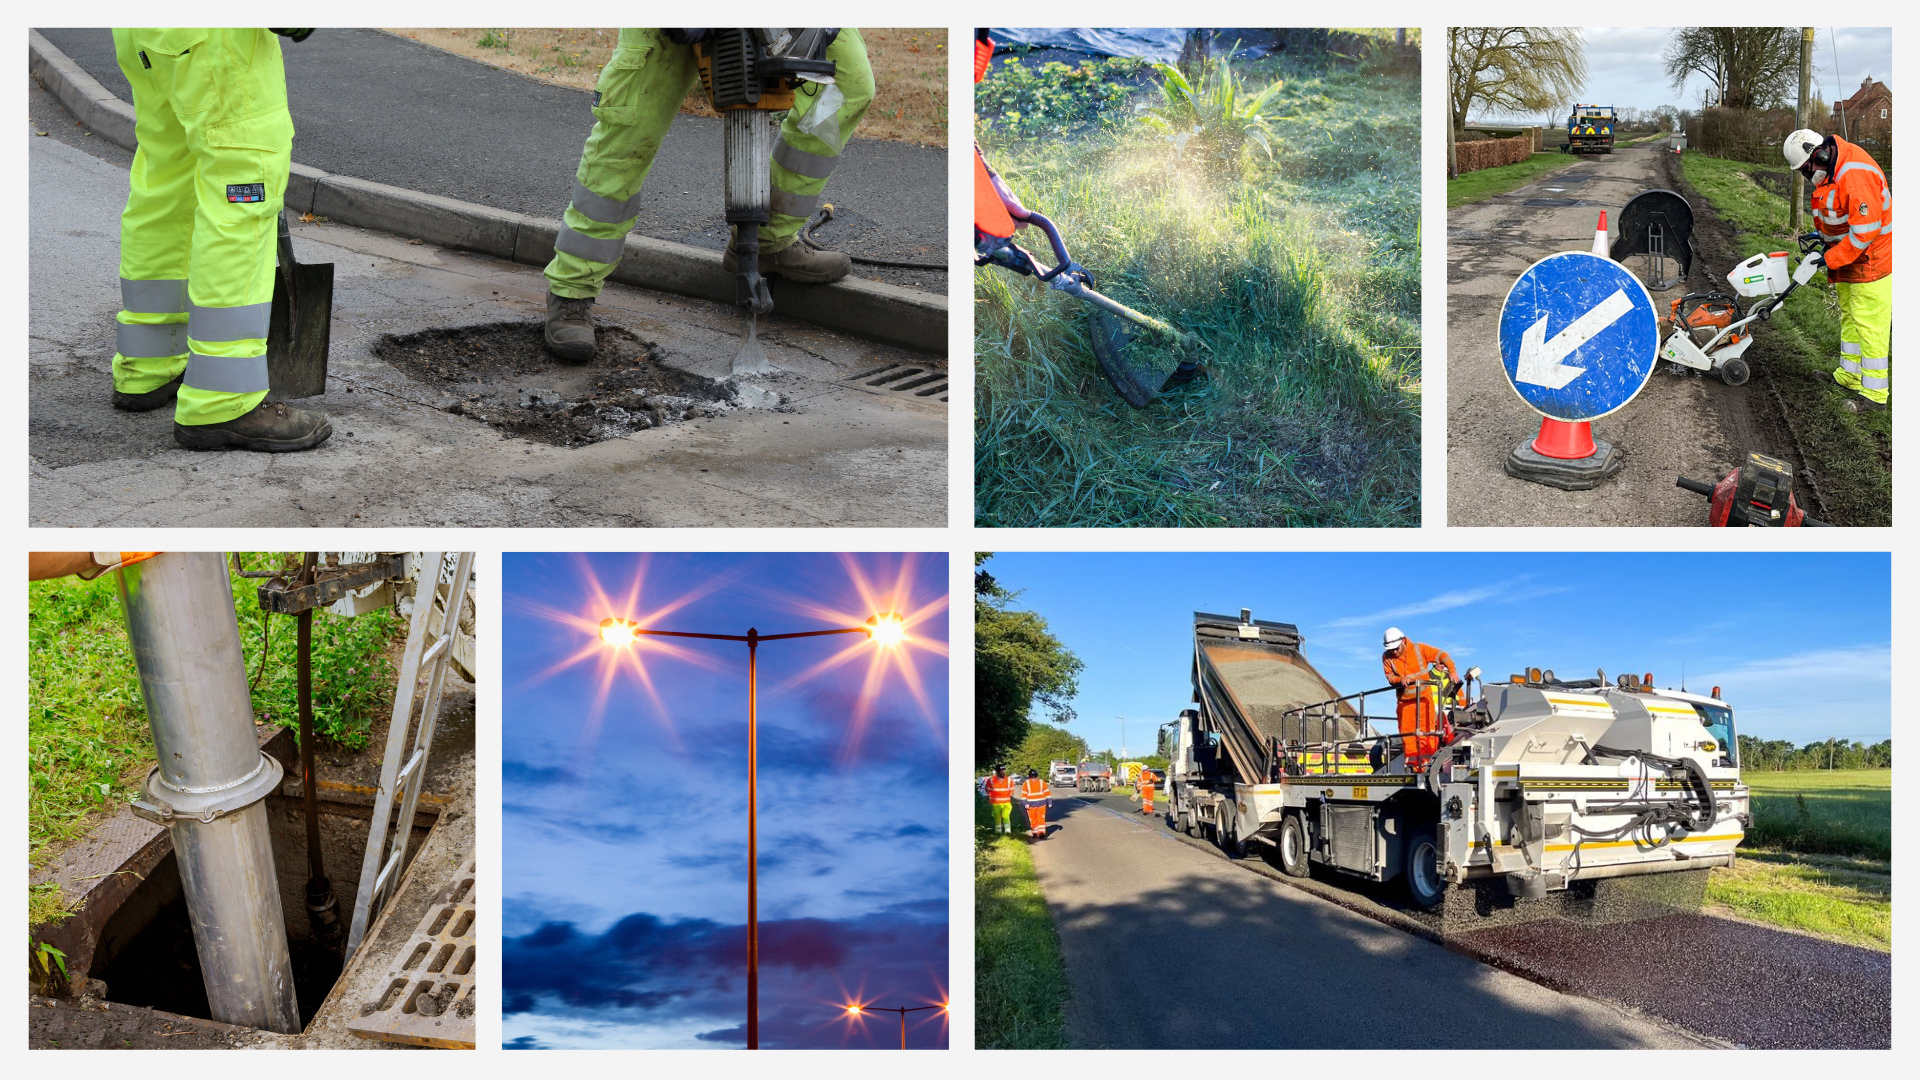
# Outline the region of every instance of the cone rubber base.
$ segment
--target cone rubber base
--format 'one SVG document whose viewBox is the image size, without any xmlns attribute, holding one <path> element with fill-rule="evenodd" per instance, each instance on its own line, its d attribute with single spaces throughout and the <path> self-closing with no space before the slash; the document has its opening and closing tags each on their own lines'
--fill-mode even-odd
<svg viewBox="0 0 1920 1080">
<path fill-rule="evenodd" d="M 1518 445 L 1509 455 L 1504 464 L 1505 473 L 1516 478 L 1570 491 L 1587 490 L 1597 487 L 1624 468 L 1624 455 L 1610 443 L 1597 437 L 1593 439 L 1594 452 L 1586 457 L 1564 458 L 1547 456 L 1534 449 L 1535 437 L 1529 437 Z"/>
</svg>

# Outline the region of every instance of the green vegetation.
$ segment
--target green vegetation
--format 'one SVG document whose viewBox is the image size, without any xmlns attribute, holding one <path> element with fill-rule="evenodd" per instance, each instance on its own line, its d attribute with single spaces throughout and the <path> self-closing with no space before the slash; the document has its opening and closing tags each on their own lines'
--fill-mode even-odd
<svg viewBox="0 0 1920 1080">
<path fill-rule="evenodd" d="M 1805 854 L 1851 856 L 1891 861 L 1891 769 L 1778 772 L 1772 773 L 1743 771 L 1742 779 L 1752 790 L 1753 827 L 1748 831 L 1748 842 L 1758 847 L 1775 848 Z"/>
<path fill-rule="evenodd" d="M 66 578 L 30 584 L 28 619 L 28 837 L 31 865 L 41 865 L 49 846 L 81 836 L 98 816 L 135 797 L 153 763 L 152 744 L 113 574 L 89 582 Z M 375 612 L 349 620 L 317 611 L 313 621 L 313 694 L 316 733 L 349 749 L 365 745 L 370 721 L 390 705 L 395 670 L 382 651 L 404 630 L 404 623 L 389 612 Z M 291 725 L 297 721 L 294 619 L 282 615 L 267 620 L 256 599 L 257 579 L 232 578 L 236 612 L 258 721 Z M 57 887 L 30 888 L 29 913 L 34 925 L 61 912 L 64 900 Z M 250 570 L 272 565 L 260 552 L 241 555 Z M 271 633 L 262 660 L 262 625 Z"/>
<path fill-rule="evenodd" d="M 1502 194 L 1559 169 L 1572 166 L 1578 159 L 1572 155 L 1556 152 L 1539 152 L 1522 162 L 1464 173 L 1447 181 L 1447 204 L 1449 209 Z"/>
<path fill-rule="evenodd" d="M 1029 727 L 1027 736 L 1008 757 L 1009 775 L 1024 775 L 1030 769 L 1036 770 L 1043 776 L 1048 776 L 1051 761 L 1059 760 L 1076 763 L 1089 759 L 1089 750 L 1084 739 L 1062 728 L 1034 722 Z"/>
<path fill-rule="evenodd" d="M 982 112 L 978 135 L 989 158 L 1026 205 L 1050 216 L 1100 291 L 1199 337 L 1208 374 L 1136 411 L 1107 384 L 1090 349 L 1086 306 L 997 267 L 976 270 L 976 522 L 983 526 L 1410 526 L 1419 522 L 1420 284 L 1418 80 L 1374 59 L 1267 60 L 1234 69 L 1231 104 L 1225 103 L 1226 74 L 1217 70 L 1198 81 L 1220 108 L 1212 130 L 1167 132 L 1111 104 L 1041 135 L 1007 125 L 1005 113 Z M 1045 242 L 1029 230 L 1020 241 L 1045 253 Z"/>
<path fill-rule="evenodd" d="M 1028 738 L 1031 712 L 1037 703 L 1058 723 L 1070 722 L 1074 715 L 1070 703 L 1077 692 L 1077 677 L 1084 664 L 1049 631 L 1046 621 L 1039 614 L 1011 607 L 1019 594 L 1004 587 L 983 566 L 993 555 L 983 552 L 975 554 L 976 764 L 988 767 Z"/>
<path fill-rule="evenodd" d="M 1016 49 L 1016 54 L 994 65 L 988 78 L 975 86 L 976 138 L 1027 139 L 1049 137 L 1093 127 L 1124 125 L 1127 106 L 1148 68 L 1147 62 L 1132 58 L 1089 59 L 1073 67 L 1055 60 L 1036 66 L 1019 61 L 1026 50 Z"/>
<path fill-rule="evenodd" d="M 1740 917 L 1886 951 L 1891 949 L 1892 896 L 1890 863 L 1743 849 L 1735 867 L 1712 870 L 1707 893 L 1709 903 L 1723 906 Z"/>
<path fill-rule="evenodd" d="M 1757 369 L 1768 373 L 1785 407 L 1801 450 L 1821 477 L 1821 488 L 1835 524 L 1854 526 L 1891 525 L 1891 409 L 1857 416 L 1842 405 L 1848 395 L 1822 378 L 1838 364 L 1840 310 L 1823 274 L 1812 287 L 1799 289 L 1759 332 Z M 1734 245 L 1739 258 L 1763 251 L 1797 251 L 1788 227 L 1789 208 L 1783 185 L 1768 186 L 1756 181 L 1756 175 L 1770 175 L 1755 165 L 1689 152 L 1681 156 L 1684 181 L 1735 231 Z M 1710 278 L 1722 278 L 1731 266 L 1709 267 Z M 1784 177 L 1784 170 L 1775 170 L 1770 176 Z"/>
<path fill-rule="evenodd" d="M 987 801 L 976 796 L 976 851 L 975 918 L 976 948 L 976 1046 L 983 1049 L 1066 1049 L 1064 1008 L 1069 992 L 1058 940 L 1025 840 L 1019 835 L 999 835 L 993 831 Z"/>
</svg>

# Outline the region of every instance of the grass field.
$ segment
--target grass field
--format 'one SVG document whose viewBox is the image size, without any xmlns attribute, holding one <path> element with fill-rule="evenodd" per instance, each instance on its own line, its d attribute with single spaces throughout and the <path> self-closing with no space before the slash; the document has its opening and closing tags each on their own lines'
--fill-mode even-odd
<svg viewBox="0 0 1920 1080">
<path fill-rule="evenodd" d="M 975 274 L 976 522 L 983 526 L 1411 526 L 1419 523 L 1420 290 L 1419 285 L 1419 92 L 1416 78 L 1372 64 L 1315 59 L 1235 65 L 1244 100 L 1280 79 L 1269 105 L 1273 157 L 1247 140 L 1233 153 L 1207 135 L 1167 134 L 1135 118 L 1157 93 L 1085 127 L 1066 126 L 1042 136 L 1011 137 L 1007 116 L 980 119 L 983 150 L 1026 205 L 1052 218 L 1099 290 L 1199 337 L 1208 374 L 1136 411 L 1102 377 L 1090 347 L 1083 304 L 999 268 L 981 267 Z M 1026 229 L 1019 241 L 1045 251 L 1045 239 Z"/>
<path fill-rule="evenodd" d="M 1712 870 L 1707 899 L 1741 917 L 1882 950 L 1890 950 L 1892 901 L 1891 846 L 1892 770 L 1886 770 L 1746 772 L 1742 778 L 1752 791 L 1754 821 L 1735 868 Z"/>
<path fill-rule="evenodd" d="M 1841 406 L 1848 395 L 1820 377 L 1837 366 L 1839 343 L 1839 308 L 1824 275 L 1815 278 L 1815 287 L 1799 289 L 1760 330 L 1759 354 L 1788 410 L 1802 451 L 1818 469 L 1835 524 L 1854 526 L 1891 525 L 1891 409 L 1858 417 Z M 1774 189 L 1756 181 L 1755 173 L 1784 179 L 1784 169 L 1766 170 L 1751 164 L 1687 152 L 1680 161 L 1684 178 L 1737 233 L 1735 241 L 1740 257 L 1764 251 L 1798 251 L 1788 230 L 1788 200 Z M 1708 267 L 1707 277 L 1721 281 L 1731 266 Z"/>
<path fill-rule="evenodd" d="M 1537 152 L 1525 161 L 1466 173 L 1447 181 L 1447 204 L 1449 209 L 1482 200 L 1510 191 L 1559 168 L 1568 167 L 1580 160 L 1578 156 L 1555 152 Z"/>
<path fill-rule="evenodd" d="M 948 137 L 947 29 L 943 28 L 861 28 L 876 82 L 876 97 L 856 137 L 946 146 Z M 599 72 L 618 42 L 617 28 L 577 29 L 391 28 L 388 32 L 539 79 L 584 90 L 594 90 Z M 682 113 L 715 116 L 697 88 L 682 105 Z"/>
<path fill-rule="evenodd" d="M 54 852 L 134 797 L 153 763 L 153 747 L 113 574 L 88 582 L 66 577 L 28 586 L 28 842 L 30 867 L 39 867 Z M 405 627 L 395 615 L 379 611 L 348 620 L 321 612 L 315 615 L 313 662 L 315 729 L 321 737 L 349 746 L 363 746 L 370 718 L 390 706 L 395 672 L 381 652 Z M 294 619 L 273 616 L 262 662 L 262 615 L 255 593 L 259 581 L 232 578 L 242 649 L 253 688 L 253 703 L 257 720 L 292 724 L 297 721 Z M 30 890 L 30 926 L 57 914 L 64 902 L 56 889 Z M 249 570 L 273 565 L 265 553 L 241 553 Z"/>
<path fill-rule="evenodd" d="M 987 801 L 975 797 L 976 1046 L 983 1049 L 1065 1049 L 1064 1008 L 1068 992 L 1058 940 L 1035 873 L 1028 844 L 1018 833 L 1009 836 L 993 833 Z"/>
</svg>

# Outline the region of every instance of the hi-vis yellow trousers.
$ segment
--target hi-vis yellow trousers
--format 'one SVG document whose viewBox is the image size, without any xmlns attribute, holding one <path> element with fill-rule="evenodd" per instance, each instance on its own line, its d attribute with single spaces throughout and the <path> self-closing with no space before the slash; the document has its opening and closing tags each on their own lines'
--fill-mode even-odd
<svg viewBox="0 0 1920 1080">
<path fill-rule="evenodd" d="M 1892 311 L 1892 283 L 1890 274 L 1872 282 L 1860 283 L 1835 282 L 1834 287 L 1841 311 L 1841 362 L 1833 374 L 1836 382 L 1879 404 L 1888 404 L 1890 393 L 1890 351 Z"/>
</svg>

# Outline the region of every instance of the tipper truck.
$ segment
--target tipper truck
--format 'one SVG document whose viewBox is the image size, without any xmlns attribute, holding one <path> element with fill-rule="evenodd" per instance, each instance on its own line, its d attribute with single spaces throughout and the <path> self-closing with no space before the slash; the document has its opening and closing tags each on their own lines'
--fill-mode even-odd
<svg viewBox="0 0 1920 1080">
<path fill-rule="evenodd" d="M 1193 707 L 1163 729 L 1170 758 L 1167 823 L 1237 855 L 1256 845 L 1289 876 L 1306 876 L 1314 865 L 1377 882 L 1399 882 L 1416 908 L 1438 907 L 1449 888 L 1496 881 L 1517 897 L 1540 897 L 1587 881 L 1730 865 L 1750 819 L 1748 789 L 1741 784 L 1732 709 L 1717 697 L 1653 688 L 1651 676 L 1563 680 L 1535 667 L 1475 690 L 1480 670 L 1471 668 L 1446 698 L 1468 703 L 1442 709 L 1439 752 L 1410 766 L 1394 715 L 1368 715 L 1368 699 L 1391 706 L 1396 692 L 1388 686 L 1342 697 L 1306 660 L 1297 626 L 1256 619 L 1244 608 L 1240 617 L 1194 614 Z"/>
<path fill-rule="evenodd" d="M 1595 153 L 1610 154 L 1614 146 L 1615 111 L 1613 106 L 1579 104 L 1574 106 L 1568 121 L 1566 150 L 1571 153 Z"/>
</svg>

